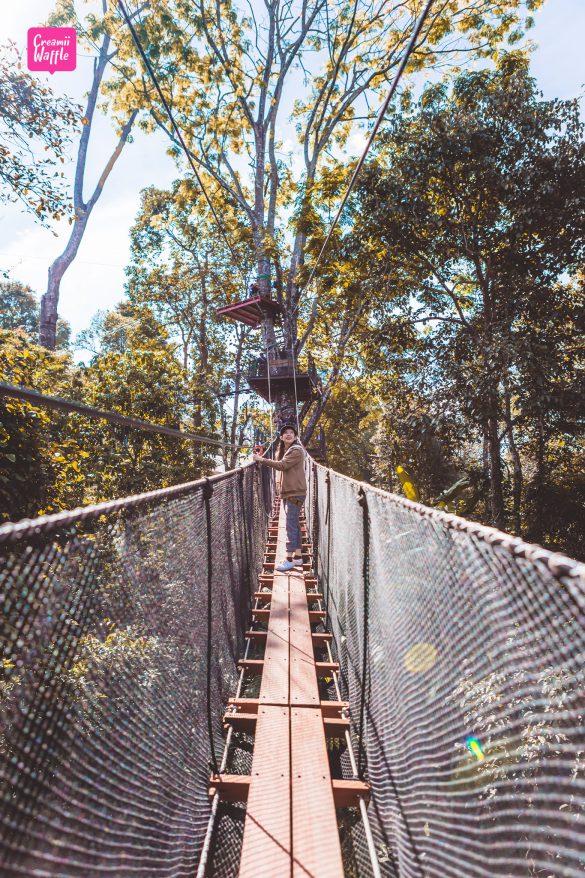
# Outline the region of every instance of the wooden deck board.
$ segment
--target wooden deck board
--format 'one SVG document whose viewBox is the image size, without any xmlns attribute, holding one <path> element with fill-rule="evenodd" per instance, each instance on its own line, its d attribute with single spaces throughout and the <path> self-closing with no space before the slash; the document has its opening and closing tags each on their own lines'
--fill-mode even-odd
<svg viewBox="0 0 585 878">
<path fill-rule="evenodd" d="M 261 682 L 259 698 L 261 703 L 289 705 L 289 611 L 288 578 L 286 574 L 275 573 L 272 584 L 272 595 L 264 659 L 265 663 Z M 278 526 L 277 552 L 283 553 L 285 548 L 286 532 L 283 515 Z"/>
<path fill-rule="evenodd" d="M 290 803 L 290 709 L 286 706 L 262 705 L 258 709 L 250 786 L 248 794 L 242 851 L 239 874 L 240 878 L 289 878 L 291 871 L 291 853 L 292 849 Z"/>
<path fill-rule="evenodd" d="M 274 580 L 265 651 L 263 671 L 259 697 L 261 702 L 267 704 L 289 704 L 289 606 L 287 577 L 277 573 Z"/>
<path fill-rule="evenodd" d="M 300 576 L 291 577 L 289 598 L 291 612 L 290 635 L 290 706 L 312 706 L 319 707 L 320 701 L 315 665 L 313 641 L 311 632 L 304 579 Z"/>
<path fill-rule="evenodd" d="M 311 622 L 322 621 L 324 615 L 308 610 L 312 600 L 307 597 L 307 577 L 312 586 L 317 583 L 310 570 L 297 568 L 289 573 L 262 574 L 259 586 L 272 585 L 272 594 L 257 596 L 261 603 L 270 599 L 270 610 L 260 611 L 255 618 L 269 619 L 263 664 L 248 662 L 262 673 L 259 699 L 229 699 L 234 706 L 245 712 L 238 720 L 226 716 L 226 722 L 239 723 L 250 730 L 256 728 L 239 878 L 342 878 L 343 870 L 333 791 L 325 740 L 324 716 L 335 733 L 345 730 L 348 721 L 340 717 L 341 704 L 320 703 L 314 646 L 330 637 L 311 634 Z M 277 528 L 271 530 L 277 538 L 276 546 L 269 549 L 270 566 L 285 555 L 285 517 L 281 513 Z"/>
<path fill-rule="evenodd" d="M 321 710 L 291 707 L 291 747 L 293 872 L 294 878 L 343 878 L 343 868 L 333 791 L 329 769 Z"/>
</svg>

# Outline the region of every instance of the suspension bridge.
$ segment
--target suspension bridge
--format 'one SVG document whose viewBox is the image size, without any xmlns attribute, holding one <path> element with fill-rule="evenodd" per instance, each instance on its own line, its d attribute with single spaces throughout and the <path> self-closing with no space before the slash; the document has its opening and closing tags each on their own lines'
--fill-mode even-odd
<svg viewBox="0 0 585 878">
<path fill-rule="evenodd" d="M 274 573 L 283 527 L 273 483 L 265 469 L 252 465 L 204 480 L 1 527 L 3 623 L 3 677 L 0 705 L 2 772 L 0 818 L 2 875 L 131 876 L 313 875 L 456 876 L 583 875 L 584 735 L 582 718 L 585 566 L 491 529 L 366 486 L 310 462 L 301 569 L 288 574 Z"/>
<path fill-rule="evenodd" d="M 253 464 L 193 482 L 0 526 L 0 582 L 4 605 L 0 697 L 0 876 L 188 878 L 342 878 L 467 878 L 585 875 L 585 733 L 583 719 L 585 636 L 585 565 L 495 530 L 343 477 L 307 455 L 308 494 L 302 519 L 302 564 L 287 573 L 276 570 L 285 536 L 278 489 L 269 471 Z M 299 402 L 311 403 L 320 377 L 313 363 L 301 369 L 294 337 L 279 352 L 275 331 L 283 303 L 272 299 L 269 275 L 261 274 L 253 295 L 219 309 L 220 316 L 263 330 L 265 351 L 247 374 L 250 387 L 299 428 Z M 2 383 L 0 394 L 184 441 L 223 445 L 220 441 Z M 309 287 L 433 3 L 427 0 L 308 280 Z M 221 234 L 223 227 L 123 3 L 119 8 Z"/>
</svg>

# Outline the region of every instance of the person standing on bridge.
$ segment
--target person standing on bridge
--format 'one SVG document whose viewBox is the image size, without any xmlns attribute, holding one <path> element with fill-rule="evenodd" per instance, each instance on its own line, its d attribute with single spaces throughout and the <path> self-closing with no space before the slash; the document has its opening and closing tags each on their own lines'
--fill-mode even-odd
<svg viewBox="0 0 585 878">
<path fill-rule="evenodd" d="M 284 424 L 279 430 L 279 439 L 274 461 L 254 454 L 252 459 L 257 463 L 269 466 L 281 472 L 280 496 L 284 503 L 286 515 L 286 558 L 275 569 L 280 572 L 285 572 L 302 566 L 301 537 L 299 515 L 307 493 L 307 487 L 305 475 L 305 451 L 299 440 L 297 429 L 289 424 Z"/>
</svg>

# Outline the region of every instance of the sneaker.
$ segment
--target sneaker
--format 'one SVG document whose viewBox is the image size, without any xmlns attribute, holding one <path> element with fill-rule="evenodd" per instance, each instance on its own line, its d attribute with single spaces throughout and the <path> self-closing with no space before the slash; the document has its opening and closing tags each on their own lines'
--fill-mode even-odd
<svg viewBox="0 0 585 878">
<path fill-rule="evenodd" d="M 296 566 L 300 566 L 301 568 L 303 564 L 303 560 L 302 557 L 293 557 L 293 564 Z"/>
<path fill-rule="evenodd" d="M 295 565 L 292 560 L 286 559 L 280 563 L 275 569 L 279 572 L 286 572 L 294 569 Z"/>
</svg>

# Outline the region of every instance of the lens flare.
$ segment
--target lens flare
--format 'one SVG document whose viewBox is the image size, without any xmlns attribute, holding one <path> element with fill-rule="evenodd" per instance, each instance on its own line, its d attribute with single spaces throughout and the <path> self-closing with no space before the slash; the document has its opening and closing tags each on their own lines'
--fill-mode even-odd
<svg viewBox="0 0 585 878">
<path fill-rule="evenodd" d="M 404 657 L 404 663 L 407 670 L 412 673 L 423 673 L 429 670 L 435 665 L 437 658 L 437 650 L 432 644 L 421 642 L 413 645 L 406 653 Z"/>
<path fill-rule="evenodd" d="M 466 742 L 467 746 L 471 753 L 475 756 L 478 761 L 483 761 L 485 757 L 482 747 L 478 739 L 474 737 L 467 737 Z"/>
</svg>

